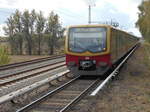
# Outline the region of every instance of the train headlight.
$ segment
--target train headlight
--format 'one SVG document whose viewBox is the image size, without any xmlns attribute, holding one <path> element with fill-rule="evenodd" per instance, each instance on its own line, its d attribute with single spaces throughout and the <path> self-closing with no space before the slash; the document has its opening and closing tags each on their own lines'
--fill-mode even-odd
<svg viewBox="0 0 150 112">
<path fill-rule="evenodd" d="M 93 60 L 93 64 L 96 64 L 96 60 Z"/>
</svg>

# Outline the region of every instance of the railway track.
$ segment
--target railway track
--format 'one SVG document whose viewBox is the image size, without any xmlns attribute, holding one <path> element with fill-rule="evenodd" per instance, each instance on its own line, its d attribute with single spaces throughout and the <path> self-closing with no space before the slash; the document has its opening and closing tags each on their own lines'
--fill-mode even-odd
<svg viewBox="0 0 150 112">
<path fill-rule="evenodd" d="M 51 59 L 47 60 L 37 63 L 37 62 L 32 64 L 30 63 L 29 65 L 13 68 L 15 67 L 11 68 L 11 67 L 7 70 L 1 71 L 0 74 L 0 96 L 2 96 L 8 94 L 11 92 L 15 91 L 24 87 L 32 84 L 39 81 L 52 76 L 60 72 L 62 72 L 66 70 L 65 61 L 64 62 L 65 58 L 63 57 L 59 57 Z"/>
<path fill-rule="evenodd" d="M 26 79 L 19 82 L 17 82 L 12 85 L 3 86 L 5 87 L 3 88 L 7 88 L 12 89 L 10 90 L 6 89 L 6 90 L 4 89 L 2 90 L 3 96 L 0 97 L 0 106 L 1 108 L 1 104 L 8 103 L 6 102 L 13 101 L 13 99 L 19 96 L 23 96 L 25 95 L 26 97 L 26 94 L 30 94 L 30 92 L 32 96 L 33 95 L 35 91 L 37 94 L 37 91 L 41 91 L 41 89 L 39 89 L 44 87 L 46 90 L 46 87 L 49 91 L 49 89 L 52 90 L 60 85 L 61 85 L 70 80 L 70 77 L 68 77 L 69 71 L 70 70 L 62 70 L 62 72 L 56 73 L 51 74 L 47 76 L 45 76 L 46 74 L 44 76 L 40 76 L 37 81 L 37 77 L 33 78 Z M 53 86 L 53 84 L 58 84 L 58 86 Z M 47 92 L 47 90 L 42 92 L 45 92 L 43 93 Z M 1 91 L 2 87 L 1 89 L 0 87 L 0 93 Z M 12 90 L 12 92 L 10 91 Z M 57 82 L 59 83 L 56 83 Z M 7 91 L 7 94 L 6 92 Z"/>
<path fill-rule="evenodd" d="M 6 75 L 7 76 L 0 77 L 0 87 L 5 86 L 9 84 L 11 84 L 15 82 L 29 78 L 36 76 L 41 75 L 44 73 L 57 68 L 65 66 L 65 62 L 60 62 L 51 64 L 43 66 L 42 66 L 35 68 L 34 68 L 27 70 L 22 71 L 14 74 Z"/>
<path fill-rule="evenodd" d="M 119 71 L 122 67 L 123 65 L 133 53 L 136 49 L 137 47 L 136 45 L 128 54 L 128 55 L 124 57 L 124 58 L 104 81 L 100 80 L 99 78 L 96 80 L 82 80 L 78 77 L 55 89 L 55 90 L 49 92 L 43 96 L 27 105 L 23 107 L 16 111 L 18 112 L 22 112 L 27 111 L 32 112 L 36 112 L 40 111 L 45 112 L 64 112 L 72 108 L 74 105 L 75 104 L 82 99 L 92 90 L 93 90 L 95 87 L 96 89 L 91 93 L 91 96 L 95 96 L 111 79 L 117 75 Z M 100 85 L 96 88 L 97 84 L 100 83 Z M 81 108 L 82 107 L 82 103 L 80 103 Z"/>
<path fill-rule="evenodd" d="M 32 76 L 34 76 L 48 71 L 59 67 L 65 66 L 64 58 L 60 57 L 59 58 L 51 59 L 45 62 L 44 60 L 44 62 L 36 63 L 36 64 L 34 63 L 27 66 L 19 67 L 14 69 L 10 68 L 11 69 L 5 70 L 0 72 L 0 87 L 7 84 L 7 83 L 11 83 L 15 81 L 20 80 L 31 77 Z"/>
<path fill-rule="evenodd" d="M 67 110 L 73 106 L 76 103 L 92 89 L 93 89 L 94 86 L 100 82 L 100 79 L 92 80 L 84 80 L 79 78 L 81 77 L 76 77 L 78 78 L 75 78 L 61 86 L 52 91 L 49 92 L 43 96 L 29 104 L 22 108 L 16 111 L 18 112 L 22 112 L 26 111 L 33 112 L 38 111 L 47 112 L 57 112 L 55 111 L 63 112 Z"/>
<path fill-rule="evenodd" d="M 43 58 L 36 59 L 28 61 L 20 62 L 11 64 L 5 65 L 0 66 L 0 71 L 2 71 L 14 68 L 24 66 L 31 64 L 39 63 L 45 61 L 51 60 L 64 57 L 64 55 L 57 55 L 55 56 L 51 56 Z"/>
<path fill-rule="evenodd" d="M 57 112 L 55 111 L 63 112 L 67 110 L 69 110 L 73 107 L 75 107 L 75 104 L 79 101 L 81 101 L 82 102 L 78 103 L 80 107 L 81 106 L 82 108 L 82 104 L 84 105 L 84 102 L 87 102 L 89 101 L 83 99 L 83 97 L 87 96 L 88 93 L 91 93 L 92 96 L 96 95 L 109 81 L 118 74 L 118 72 L 123 65 L 127 60 L 133 53 L 136 50 L 137 46 L 131 50 L 117 66 L 107 78 L 103 81 L 99 78 L 94 80 L 83 80 L 78 77 L 74 79 L 53 90 L 49 90 L 45 95 L 41 97 L 27 105 L 17 110 L 17 112 L 22 112 L 27 111 L 31 112 L 40 111 L 44 112 L 48 111 L 49 112 Z M 54 64 L 52 68 L 54 67 L 55 69 L 53 75 L 57 73 L 57 64 Z M 49 75 L 45 77 L 44 75 L 42 76 L 39 75 L 39 79 L 42 78 L 44 79 L 50 77 L 50 75 Z M 93 92 L 92 93 L 90 92 L 94 89 L 94 87 L 95 89 L 100 82 L 100 86 Z M 32 80 L 33 85 L 34 83 L 38 81 L 35 81 L 31 78 L 33 77 L 29 77 L 28 80 Z M 67 70 L 64 66 L 60 67 L 63 70 L 61 71 L 62 73 L 65 68 Z M 7 101 L 10 99 L 15 98 L 13 97 L 12 98 L 7 98 L 6 102 Z M 48 84 L 51 80 L 47 81 Z M 52 77 L 52 75 L 49 71 L 48 74 L 51 74 Z M 13 96 L 14 96 L 18 96 L 14 94 Z M 39 70 L 41 69 L 36 69 Z M 48 72 L 44 73 L 45 74 Z M 9 95 L 7 96 L 9 97 Z M 63 65 L 63 62 L 62 63 Z M 45 69 L 46 71 L 46 68 Z M 25 95 L 25 92 L 24 93 Z"/>
<path fill-rule="evenodd" d="M 60 73 L 67 70 L 66 66 L 64 66 L 64 63 L 59 63 L 61 64 L 51 66 L 49 67 L 44 68 L 36 70 L 37 71 L 33 71 L 19 75 L 10 77 L 5 79 L 1 80 L 0 87 L 0 96 L 2 96 L 11 93 L 9 92 L 17 91 L 17 90 L 22 88 L 33 84 L 40 81 L 53 76 L 58 74 L 59 73 Z"/>
</svg>

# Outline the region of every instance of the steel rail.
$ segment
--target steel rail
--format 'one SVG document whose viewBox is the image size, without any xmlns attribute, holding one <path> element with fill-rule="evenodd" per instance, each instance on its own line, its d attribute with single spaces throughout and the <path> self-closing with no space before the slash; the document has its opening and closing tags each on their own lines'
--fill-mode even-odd
<svg viewBox="0 0 150 112">
<path fill-rule="evenodd" d="M 135 50 L 137 47 L 138 46 L 135 46 L 124 59 L 114 70 L 102 83 L 100 81 L 100 79 L 98 79 L 95 81 L 89 86 L 87 86 L 89 87 L 83 90 L 85 91 L 83 91 L 75 98 L 62 109 L 61 108 L 60 112 L 64 112 L 68 110 L 75 104 L 79 101 L 88 93 L 89 93 L 90 90 L 94 88 L 92 87 L 95 87 L 98 83 L 101 83 L 102 87 L 104 87 L 105 84 L 113 77 L 114 77 L 119 70 L 122 66 L 127 60 Z M 27 111 L 37 104 L 38 104 L 45 100 L 45 98 L 46 98 L 54 94 L 55 93 L 56 93 L 61 90 L 70 85 L 74 80 L 75 81 L 80 77 L 78 77 L 74 79 L 73 80 L 72 82 L 72 80 L 59 87 L 54 90 L 50 92 L 38 99 L 29 104 L 18 110 L 15 112 L 22 112 Z"/>
<path fill-rule="evenodd" d="M 64 62 L 65 61 L 59 61 L 61 62 L 51 63 L 53 64 L 48 64 L 43 66 L 39 66 L 29 69 L 20 71 L 16 73 L 9 74 L 3 75 L 1 76 L 0 74 L 0 80 L 1 80 L 5 78 L 11 77 L 12 76 L 19 75 L 23 73 L 31 71 L 42 68 L 50 66 Z"/>
<path fill-rule="evenodd" d="M 90 86 L 87 87 L 89 88 L 87 88 L 75 98 L 67 105 L 62 109 L 61 108 L 60 112 L 64 112 L 68 110 L 75 104 L 81 100 L 91 89 L 93 89 L 94 86 L 98 84 L 101 80 L 102 79 L 97 79 L 97 80 L 93 82 Z"/>
<path fill-rule="evenodd" d="M 64 64 L 51 68 L 41 71 L 34 73 L 24 76 L 10 80 L 2 82 L 1 84 L 0 82 L 0 87 L 3 86 L 7 85 L 11 83 L 15 83 L 15 82 L 29 78 L 40 75 L 42 75 L 42 73 L 48 72 L 48 71 L 56 69 L 56 68 L 64 66 L 66 64 Z M 20 75 L 19 73 L 18 75 Z M 24 72 L 23 71 L 23 73 L 24 73 Z M 11 76 L 10 75 L 10 77 L 11 77 Z"/>
<path fill-rule="evenodd" d="M 64 76 L 69 73 L 69 70 L 65 70 L 67 71 L 62 72 L 50 77 L 43 80 L 37 82 L 33 84 L 18 90 L 10 93 L 1 97 L 0 98 L 0 104 L 5 103 L 7 101 L 9 101 L 16 97 L 17 97 L 26 93 L 33 90 L 46 84 L 63 76 Z"/>
<path fill-rule="evenodd" d="M 16 111 L 17 112 L 22 112 L 26 111 L 30 109 L 37 104 L 44 100 L 48 97 L 49 97 L 54 94 L 58 92 L 68 86 L 73 82 L 77 80 L 77 78 L 78 80 L 80 76 L 77 77 L 68 82 L 57 88 L 52 91 L 48 92 L 48 93 L 36 100 L 27 105 Z"/>
<path fill-rule="evenodd" d="M 22 66 L 29 65 L 27 64 L 39 63 L 43 61 L 45 61 L 55 59 L 64 57 L 64 55 L 55 55 L 57 56 L 53 56 L 42 58 L 40 58 L 32 60 L 20 62 L 11 64 L 4 65 L 0 66 L 0 71 L 3 70 L 4 70 L 17 67 Z"/>
<path fill-rule="evenodd" d="M 120 61 L 122 62 L 114 69 L 116 70 L 112 70 L 114 71 L 101 83 L 98 87 L 99 88 L 97 88 L 89 95 L 91 96 L 95 96 L 99 91 L 103 89 L 103 88 L 109 81 L 110 80 L 117 75 L 115 74 L 118 74 L 119 70 L 128 59 L 131 55 L 132 53 L 133 55 L 133 53 L 136 49 L 138 46 L 135 46 L 130 52 L 123 60 L 124 61 Z"/>
<path fill-rule="evenodd" d="M 64 112 L 68 110 L 75 104 L 83 98 L 81 97 L 83 97 L 92 89 L 94 89 L 92 88 L 100 82 L 100 80 L 101 79 L 98 79 L 93 83 L 79 95 L 67 105 L 62 109 L 58 112 Z M 107 82 L 114 76 L 115 76 L 119 68 L 126 62 L 129 57 L 135 50 L 137 47 L 137 46 L 134 48 L 133 49 L 129 54 L 129 55 L 127 55 L 125 59 L 121 62 L 113 72 L 101 83 L 100 84 L 100 86 L 98 88 L 100 87 L 101 90 Z M 92 94 L 91 94 L 92 96 L 94 95 Z M 94 93 L 95 95 L 95 92 Z"/>
</svg>

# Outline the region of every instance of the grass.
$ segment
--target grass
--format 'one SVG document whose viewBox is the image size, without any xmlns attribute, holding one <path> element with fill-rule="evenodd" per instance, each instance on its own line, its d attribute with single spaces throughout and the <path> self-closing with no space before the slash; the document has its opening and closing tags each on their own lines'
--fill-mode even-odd
<svg viewBox="0 0 150 112">
<path fill-rule="evenodd" d="M 144 58 L 144 62 L 149 68 L 150 66 L 150 43 L 145 42 L 143 48 L 144 46 L 144 51 L 145 53 Z"/>
<path fill-rule="evenodd" d="M 0 49 L 0 65 L 8 64 L 10 60 L 8 53 L 8 50 L 6 46 L 2 46 L 1 44 Z"/>
</svg>

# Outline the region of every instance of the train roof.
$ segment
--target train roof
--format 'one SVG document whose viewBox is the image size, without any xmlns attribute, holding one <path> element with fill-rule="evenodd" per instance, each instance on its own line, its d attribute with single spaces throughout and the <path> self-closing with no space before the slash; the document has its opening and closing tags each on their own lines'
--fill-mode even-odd
<svg viewBox="0 0 150 112">
<path fill-rule="evenodd" d="M 120 29 L 114 27 L 110 25 L 104 24 L 86 24 L 82 25 L 72 25 L 67 28 L 81 27 L 105 27 L 109 28 L 114 29 L 127 34 L 132 36 L 136 38 L 138 38 L 138 37 L 132 34 L 130 34 L 130 33 Z"/>
<path fill-rule="evenodd" d="M 112 26 L 104 24 L 86 24 L 82 25 L 73 25 L 68 27 L 68 28 L 79 27 L 112 27 Z"/>
</svg>

